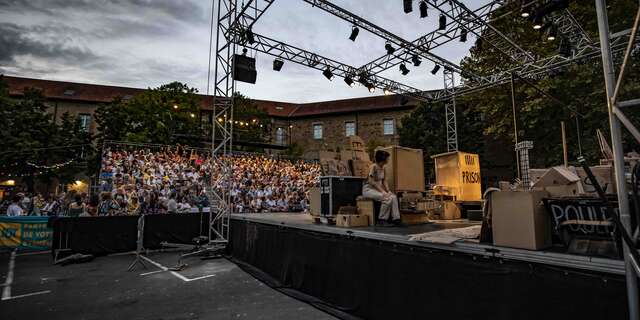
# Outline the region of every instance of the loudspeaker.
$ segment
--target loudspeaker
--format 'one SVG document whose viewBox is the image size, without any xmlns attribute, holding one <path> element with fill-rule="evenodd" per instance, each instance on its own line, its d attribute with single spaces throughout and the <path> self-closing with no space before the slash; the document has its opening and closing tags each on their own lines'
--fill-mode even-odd
<svg viewBox="0 0 640 320">
<path fill-rule="evenodd" d="M 255 58 L 250 57 L 242 55 L 235 54 L 233 59 L 234 65 L 234 80 L 255 84 L 256 82 L 257 75 Z"/>
<path fill-rule="evenodd" d="M 413 8 L 412 7 L 412 0 L 403 0 L 404 11 L 405 13 L 409 13 L 412 12 Z"/>
</svg>

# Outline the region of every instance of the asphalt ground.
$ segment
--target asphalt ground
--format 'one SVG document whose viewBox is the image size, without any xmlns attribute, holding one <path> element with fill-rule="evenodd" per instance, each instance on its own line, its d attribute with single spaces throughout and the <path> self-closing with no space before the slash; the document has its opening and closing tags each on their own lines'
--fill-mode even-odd
<svg viewBox="0 0 640 320">
<path fill-rule="evenodd" d="M 184 262 L 189 266 L 181 271 L 171 271 L 166 269 L 177 265 L 179 252 L 161 252 L 149 253 L 145 261 L 147 268 L 138 265 L 134 271 L 128 273 L 127 268 L 136 257 L 131 254 L 106 256 L 97 258 L 90 262 L 64 266 L 54 265 L 50 253 L 36 254 L 15 254 L 11 268 L 12 252 L 0 253 L 0 289 L 2 296 L 0 303 L 0 320 L 21 319 L 122 319 L 290 319 L 336 319 L 313 307 L 270 288 L 245 272 L 235 264 L 225 259 L 202 260 L 197 257 L 187 258 Z"/>
</svg>

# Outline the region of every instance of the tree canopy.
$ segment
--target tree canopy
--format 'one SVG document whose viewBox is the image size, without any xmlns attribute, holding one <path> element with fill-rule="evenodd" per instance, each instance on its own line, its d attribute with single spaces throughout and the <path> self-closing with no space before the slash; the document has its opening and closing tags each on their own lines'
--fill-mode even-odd
<svg viewBox="0 0 640 320">
<path fill-rule="evenodd" d="M 597 163 L 600 153 L 595 130 L 600 129 L 608 136 L 609 126 L 601 58 L 597 57 L 579 62 L 561 70 L 551 72 L 540 79 L 515 79 L 516 117 L 518 128 L 518 140 L 534 140 L 534 149 L 531 153 L 532 167 L 545 167 L 562 164 L 561 120 L 565 122 L 569 148 L 569 159 L 573 163 L 581 153 L 593 164 Z M 505 162 L 510 163 L 512 172 L 515 166 L 513 141 L 515 137 L 510 83 L 465 95 L 456 97 L 457 106 L 459 150 L 479 153 L 483 169 L 491 169 Z M 399 130 L 402 144 L 425 149 L 425 158 L 446 151 L 446 136 L 443 103 L 420 104 L 412 115 L 403 119 L 403 127 Z M 519 14 L 503 15 L 513 9 L 517 13 L 517 2 L 512 2 L 495 12 L 492 24 L 499 30 L 513 39 L 522 47 L 540 57 L 556 54 L 562 41 L 562 35 L 554 41 L 547 40 L 543 33 L 532 29 L 531 22 L 521 18 Z M 487 75 L 517 66 L 511 59 L 480 40 L 473 46 L 469 56 L 462 61 L 462 66 L 481 75 Z M 637 1 L 627 0 L 610 1 L 609 18 L 612 33 L 632 27 L 633 12 L 637 11 Z M 569 9 L 593 40 L 597 41 L 597 21 L 592 2 L 573 1 Z M 640 98 L 640 70 L 637 66 L 640 59 L 636 53 L 631 59 L 622 91 L 622 99 Z M 638 143 L 625 132 L 624 139 L 625 151 L 638 150 Z M 638 123 L 640 113 L 636 110 L 625 110 L 634 123 Z M 427 158 L 425 170 L 432 176 L 432 163 Z"/>
</svg>

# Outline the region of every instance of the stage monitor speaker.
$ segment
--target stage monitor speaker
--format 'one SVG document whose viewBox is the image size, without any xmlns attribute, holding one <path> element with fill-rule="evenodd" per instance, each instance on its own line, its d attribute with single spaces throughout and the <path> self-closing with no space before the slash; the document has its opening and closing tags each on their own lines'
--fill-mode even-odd
<svg viewBox="0 0 640 320">
<path fill-rule="evenodd" d="M 249 57 L 244 55 L 240 55 L 236 54 L 234 57 L 234 80 L 255 84 L 257 75 L 256 67 L 255 58 Z"/>
</svg>

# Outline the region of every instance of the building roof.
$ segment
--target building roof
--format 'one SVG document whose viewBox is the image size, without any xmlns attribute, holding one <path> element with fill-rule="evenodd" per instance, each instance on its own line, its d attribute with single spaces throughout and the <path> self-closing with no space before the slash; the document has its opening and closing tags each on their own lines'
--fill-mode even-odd
<svg viewBox="0 0 640 320">
<path fill-rule="evenodd" d="M 345 113 L 399 109 L 407 109 L 415 106 L 415 100 L 404 98 L 398 95 L 390 95 L 317 102 L 300 104 L 263 100 L 252 100 L 266 111 L 270 116 L 286 118 L 320 116 Z M 119 97 L 127 99 L 143 92 L 147 89 L 103 85 L 47 80 L 9 76 L 2 76 L 4 82 L 8 84 L 10 95 L 15 97 L 22 96 L 26 88 L 35 88 L 41 90 L 46 99 L 84 102 L 103 103 L 108 103 Z M 202 99 L 202 109 L 210 111 L 213 101 L 213 96 L 200 95 Z"/>
</svg>

